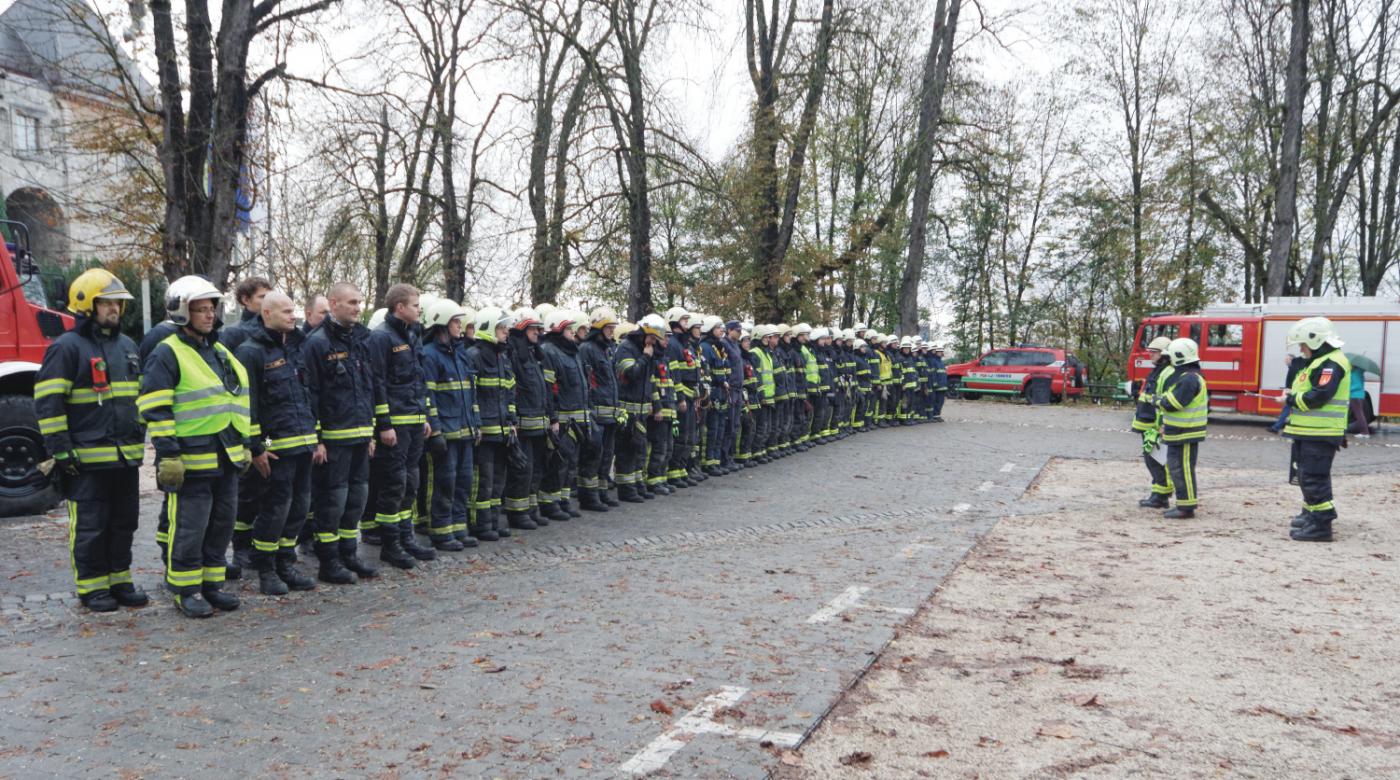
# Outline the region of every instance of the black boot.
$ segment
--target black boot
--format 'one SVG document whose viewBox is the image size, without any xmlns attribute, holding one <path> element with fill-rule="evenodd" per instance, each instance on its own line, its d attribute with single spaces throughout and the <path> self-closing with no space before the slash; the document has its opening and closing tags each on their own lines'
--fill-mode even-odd
<svg viewBox="0 0 1400 780">
<path fill-rule="evenodd" d="M 595 512 L 605 512 L 609 511 L 608 505 L 602 501 L 597 491 L 589 489 L 580 491 L 579 504 L 579 508 L 586 511 Z"/>
<path fill-rule="evenodd" d="M 495 528 L 494 510 L 481 509 L 476 511 L 475 518 L 476 524 L 470 530 L 471 535 L 481 542 L 497 542 L 500 538 Z"/>
<path fill-rule="evenodd" d="M 295 566 L 296 560 L 294 548 L 284 548 L 277 553 L 275 560 L 275 570 L 278 576 L 287 586 L 291 591 L 305 591 L 314 590 L 316 586 L 314 580 L 300 572 Z"/>
<path fill-rule="evenodd" d="M 1291 540 L 1306 542 L 1333 542 L 1332 525 L 1332 518 L 1325 518 L 1313 513 L 1310 518 L 1303 527 L 1291 530 L 1290 534 Z"/>
<path fill-rule="evenodd" d="M 603 503 L 610 507 L 619 507 L 621 502 L 607 487 L 599 491 L 599 497 Z"/>
<path fill-rule="evenodd" d="M 283 596 L 289 594 L 289 587 L 280 578 L 275 570 L 275 560 L 272 553 L 255 550 L 252 554 L 253 567 L 258 572 L 259 590 L 264 596 Z"/>
<path fill-rule="evenodd" d="M 538 504 L 529 510 L 528 516 L 530 521 L 534 523 L 538 527 L 544 527 L 550 525 L 550 518 L 541 513 L 541 508 Z"/>
<path fill-rule="evenodd" d="M 380 560 L 398 568 L 407 570 L 415 568 L 415 559 L 404 550 L 401 543 L 400 531 L 396 524 L 384 524 L 379 526 L 378 533 L 381 547 Z"/>
<path fill-rule="evenodd" d="M 352 538 L 342 539 L 335 543 L 332 549 L 337 553 L 341 566 L 346 570 L 361 579 L 372 579 L 378 576 L 378 570 L 358 557 L 357 552 L 357 541 Z M 349 581 L 354 582 L 354 576 Z"/>
<path fill-rule="evenodd" d="M 540 505 L 540 514 L 544 517 L 553 522 L 566 522 L 571 519 L 570 515 L 563 511 L 557 503 L 548 503 Z"/>
<path fill-rule="evenodd" d="M 334 542 L 315 542 L 315 552 L 319 562 L 317 578 L 324 582 L 332 584 L 352 584 L 356 582 L 356 575 L 344 565 L 338 544 Z"/>
<path fill-rule="evenodd" d="M 633 483 L 628 485 L 620 485 L 617 489 L 617 498 L 620 502 L 635 503 L 644 503 L 644 497 L 641 490 Z"/>
<path fill-rule="evenodd" d="M 1291 528 L 1296 529 L 1301 528 L 1308 524 L 1311 517 L 1311 512 L 1305 510 L 1296 516 L 1295 516 L 1291 522 Z"/>
<path fill-rule="evenodd" d="M 235 611 L 240 607 L 240 600 L 235 594 L 222 590 L 218 584 L 206 584 L 201 588 L 204 599 L 215 609 L 226 612 Z"/>
<path fill-rule="evenodd" d="M 1153 493 L 1147 498 L 1143 499 L 1138 502 L 1138 506 L 1144 508 L 1165 509 L 1170 505 L 1168 499 L 1165 495 Z"/>
<path fill-rule="evenodd" d="M 1166 519 L 1186 519 L 1193 518 L 1195 513 L 1195 509 L 1190 507 L 1185 508 L 1178 506 L 1164 512 L 1163 517 Z"/>
<path fill-rule="evenodd" d="M 462 551 L 464 547 L 461 541 L 458 540 L 454 534 L 449 534 L 445 535 L 439 535 L 430 537 L 432 542 L 433 548 L 439 551 L 452 552 Z"/>
<path fill-rule="evenodd" d="M 417 543 L 413 521 L 409 519 L 399 521 L 398 527 L 399 529 L 400 543 L 404 551 L 419 561 L 431 561 L 436 559 L 436 551 L 431 547 L 425 547 Z"/>
<path fill-rule="evenodd" d="M 538 528 L 537 524 L 531 520 L 528 513 L 508 512 L 507 517 L 508 522 L 507 524 L 510 529 L 527 530 L 534 530 Z"/>
<path fill-rule="evenodd" d="M 582 517 L 581 512 L 575 509 L 572 505 L 570 499 L 566 498 L 559 501 L 557 505 L 562 512 L 570 518 L 578 518 Z"/>
<path fill-rule="evenodd" d="M 80 601 L 90 612 L 113 612 L 118 610 L 120 605 L 117 600 L 108 589 L 102 589 L 80 595 Z"/>
<path fill-rule="evenodd" d="M 207 618 L 213 615 L 214 611 L 209 602 L 205 600 L 201 593 L 196 593 L 185 595 L 178 594 L 174 595 L 174 603 L 178 610 L 187 617 L 196 618 Z"/>
<path fill-rule="evenodd" d="M 145 607 L 149 602 L 149 598 L 146 592 L 132 583 L 126 582 L 111 586 L 110 590 L 113 597 L 119 605 L 126 607 Z"/>
</svg>

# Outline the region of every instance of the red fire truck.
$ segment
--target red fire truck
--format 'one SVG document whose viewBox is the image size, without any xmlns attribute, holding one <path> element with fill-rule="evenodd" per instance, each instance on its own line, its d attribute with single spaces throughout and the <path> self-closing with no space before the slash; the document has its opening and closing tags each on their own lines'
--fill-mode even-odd
<svg viewBox="0 0 1400 780">
<path fill-rule="evenodd" d="M 0 224 L 8 231 L 10 242 L 0 243 L 0 517 L 42 512 L 57 502 L 58 495 L 37 465 L 48 458 L 38 427 L 33 402 L 34 379 L 45 351 L 50 342 L 74 324 L 71 317 L 49 309 L 37 268 L 28 251 L 28 231 L 22 223 L 0 220 Z"/>
<path fill-rule="evenodd" d="M 1369 297 L 1332 297 L 1270 298 L 1265 304 L 1222 304 L 1209 307 L 1198 315 L 1155 314 L 1144 319 L 1138 329 L 1128 367 L 1129 387 L 1134 388 L 1152 370 L 1146 350 L 1147 344 L 1158 336 L 1191 338 L 1198 343 L 1202 370 L 1210 388 L 1210 410 L 1272 416 L 1278 413 L 1289 361 L 1299 351 L 1284 344 L 1290 325 L 1308 316 L 1326 316 L 1334 322 L 1345 345 L 1342 352 L 1376 366 L 1365 377 L 1368 416 L 1400 416 L 1400 301 Z"/>
</svg>

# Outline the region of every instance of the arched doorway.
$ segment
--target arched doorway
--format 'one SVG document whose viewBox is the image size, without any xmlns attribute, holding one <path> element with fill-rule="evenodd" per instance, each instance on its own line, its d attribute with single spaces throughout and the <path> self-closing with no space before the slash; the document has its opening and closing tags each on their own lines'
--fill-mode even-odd
<svg viewBox="0 0 1400 780">
<path fill-rule="evenodd" d="M 66 267 L 70 261 L 69 250 L 68 223 L 60 206 L 47 192 L 41 189 L 27 187 L 16 190 L 5 199 L 6 218 L 25 224 L 29 232 L 31 253 L 36 260 L 51 267 Z"/>
</svg>

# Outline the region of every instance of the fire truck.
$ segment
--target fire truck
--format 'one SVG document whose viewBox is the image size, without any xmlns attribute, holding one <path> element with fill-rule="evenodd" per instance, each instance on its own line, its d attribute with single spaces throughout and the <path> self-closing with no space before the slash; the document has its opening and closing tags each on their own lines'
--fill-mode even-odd
<svg viewBox="0 0 1400 780">
<path fill-rule="evenodd" d="M 0 517 L 43 512 L 58 502 L 58 495 L 38 465 L 49 458 L 38 428 L 33 399 L 34 379 L 48 345 L 73 325 L 73 319 L 49 308 L 37 267 L 29 252 L 28 230 L 22 223 L 0 220 L 11 240 L 0 244 Z"/>
<path fill-rule="evenodd" d="M 1128 391 L 1131 395 L 1152 367 L 1145 347 L 1158 336 L 1192 338 L 1199 346 L 1201 366 L 1210 390 L 1210 410 L 1270 416 L 1279 414 L 1289 361 L 1299 350 L 1285 344 L 1288 329 L 1301 318 L 1324 315 L 1334 322 L 1345 345 L 1342 349 L 1357 364 L 1373 366 L 1364 377 L 1368 420 L 1378 415 L 1400 417 L 1400 301 L 1371 297 L 1344 297 L 1324 296 L 1271 298 L 1262 304 L 1218 304 L 1192 315 L 1158 313 L 1145 318 L 1139 325 L 1128 367 Z"/>
</svg>

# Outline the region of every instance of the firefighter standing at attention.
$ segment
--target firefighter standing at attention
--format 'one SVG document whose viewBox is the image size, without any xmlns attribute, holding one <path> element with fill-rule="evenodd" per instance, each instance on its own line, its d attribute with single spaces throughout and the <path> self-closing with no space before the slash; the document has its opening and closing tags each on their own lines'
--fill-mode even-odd
<svg viewBox="0 0 1400 780">
<path fill-rule="evenodd" d="M 1332 524 L 1337 516 L 1332 494 L 1331 467 L 1338 449 L 1345 441 L 1351 368 L 1350 361 L 1340 348 L 1344 344 L 1331 321 L 1324 317 L 1311 317 L 1298 322 L 1289 331 L 1286 343 L 1299 345 L 1307 365 L 1297 373 L 1285 397 L 1285 403 L 1291 410 L 1282 434 L 1294 440 L 1292 458 L 1296 466 L 1303 499 L 1303 512 L 1294 519 L 1290 537 L 1296 541 L 1332 542 Z"/>
<path fill-rule="evenodd" d="M 1156 396 L 1156 405 L 1161 409 L 1162 439 L 1168 446 L 1167 464 L 1176 493 L 1176 506 L 1162 515 L 1169 519 L 1193 518 L 1198 501 L 1196 474 L 1199 444 L 1206 436 L 1209 400 L 1207 384 L 1201 372 L 1196 342 L 1188 338 L 1179 338 L 1169 343 L 1167 350 L 1174 371 L 1162 382 L 1162 392 Z"/>
</svg>

